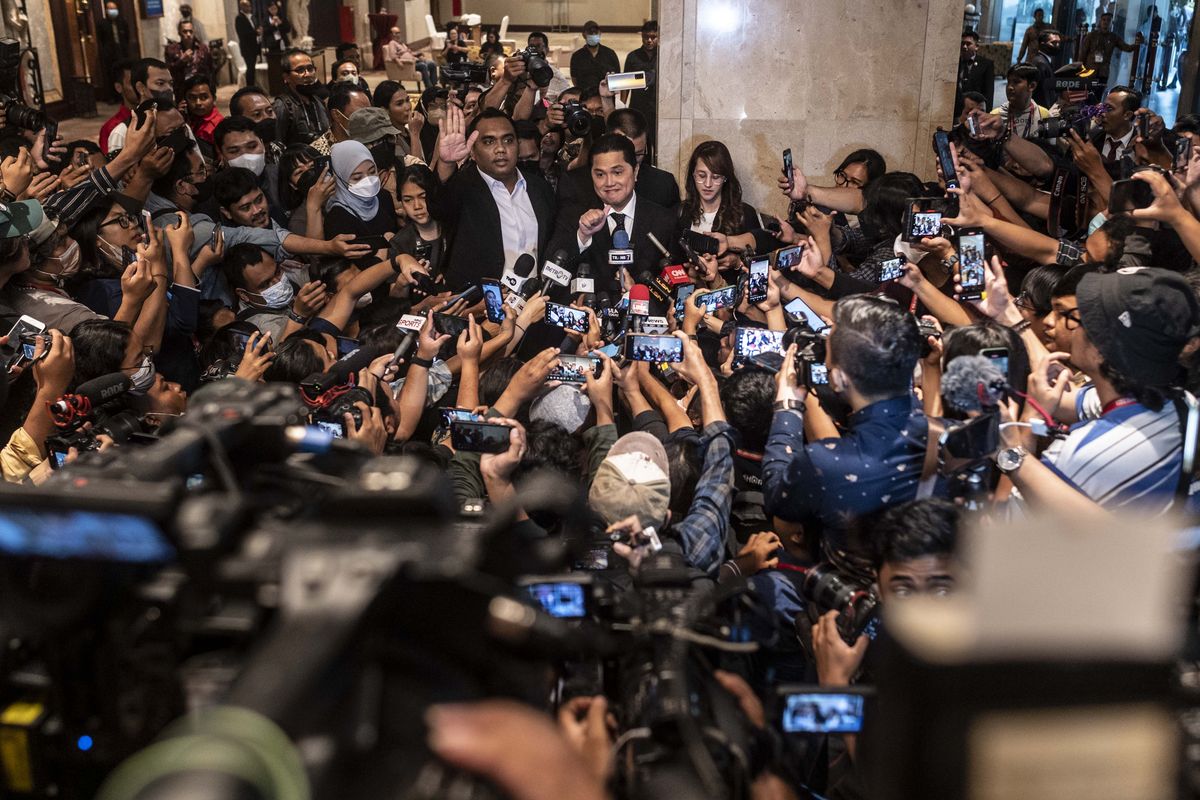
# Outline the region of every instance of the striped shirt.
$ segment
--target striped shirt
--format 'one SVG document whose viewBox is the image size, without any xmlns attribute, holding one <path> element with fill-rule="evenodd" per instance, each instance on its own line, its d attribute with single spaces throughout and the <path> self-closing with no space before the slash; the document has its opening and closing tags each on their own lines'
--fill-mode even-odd
<svg viewBox="0 0 1200 800">
<path fill-rule="evenodd" d="M 1110 509 L 1133 505 L 1154 514 L 1166 512 L 1174 502 L 1182 466 L 1182 434 L 1179 416 L 1173 404 L 1167 403 L 1160 411 L 1153 411 L 1141 404 L 1135 403 L 1113 409 L 1098 418 L 1077 424 L 1058 450 L 1043 459 L 1049 467 L 1097 503 Z"/>
</svg>

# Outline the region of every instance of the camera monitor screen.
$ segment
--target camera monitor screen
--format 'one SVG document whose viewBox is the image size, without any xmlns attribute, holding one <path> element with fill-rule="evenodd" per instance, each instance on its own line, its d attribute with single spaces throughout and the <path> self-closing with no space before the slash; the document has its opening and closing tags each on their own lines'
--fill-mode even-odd
<svg viewBox="0 0 1200 800">
<path fill-rule="evenodd" d="M 578 619 L 586 616 L 585 586 L 579 583 L 569 582 L 547 582 L 531 584 L 527 588 L 530 597 L 539 603 L 544 611 L 555 617 L 565 619 Z"/>
<path fill-rule="evenodd" d="M 0 552 L 11 556 L 133 563 L 163 563 L 172 559 L 175 552 L 158 525 L 148 518 L 131 514 L 85 510 L 5 509 L 0 510 Z"/>
<path fill-rule="evenodd" d="M 863 722 L 864 696 L 857 694 L 823 693 L 816 692 L 791 694 L 785 697 L 781 729 L 786 733 L 809 733 L 818 734 L 841 733 L 857 733 L 861 731 Z"/>
<path fill-rule="evenodd" d="M 599 358 L 564 354 L 559 356 L 559 364 L 547 376 L 547 381 L 558 381 L 581 384 L 586 384 L 588 374 L 595 375 L 600 363 Z"/>
</svg>

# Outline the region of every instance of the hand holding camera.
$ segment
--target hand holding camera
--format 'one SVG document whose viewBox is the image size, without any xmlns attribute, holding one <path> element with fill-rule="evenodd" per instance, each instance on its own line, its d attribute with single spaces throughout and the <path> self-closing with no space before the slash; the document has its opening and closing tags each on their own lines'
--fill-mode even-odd
<svg viewBox="0 0 1200 800">
<path fill-rule="evenodd" d="M 46 334 L 40 334 L 41 340 L 36 346 L 33 362 L 33 371 L 39 394 L 42 398 L 53 399 L 63 395 L 72 378 L 75 370 L 73 345 L 70 338 L 58 330 L 51 330 Z M 50 337 L 47 343 L 46 335 Z"/>
<path fill-rule="evenodd" d="M 860 635 L 853 646 L 846 644 L 838 629 L 837 622 L 839 611 L 831 610 L 822 615 L 817 623 L 811 627 L 814 655 L 817 667 L 819 687 L 849 686 L 859 670 L 869 642 L 868 636 Z"/>
</svg>

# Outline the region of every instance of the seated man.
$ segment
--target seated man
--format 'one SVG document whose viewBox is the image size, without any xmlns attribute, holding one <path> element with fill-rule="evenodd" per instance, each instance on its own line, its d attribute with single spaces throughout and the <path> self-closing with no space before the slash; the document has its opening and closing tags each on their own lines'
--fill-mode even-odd
<svg viewBox="0 0 1200 800">
<path fill-rule="evenodd" d="M 556 235 L 554 249 L 580 253 L 580 259 L 590 262 L 597 290 L 621 290 L 621 269 L 627 270 L 630 276 L 638 276 L 647 271 L 657 272 L 661 254 L 648 238 L 651 234 L 664 246 L 671 247 L 676 215 L 641 195 L 635 188 L 639 171 L 633 141 L 621 134 L 604 134 L 593 147 L 589 158 L 594 196 L 589 201 L 574 230 L 564 224 Z M 610 250 L 632 249 L 633 263 L 611 264 Z"/>
<path fill-rule="evenodd" d="M 1165 513 L 1186 497 L 1190 476 L 1182 476 L 1183 436 L 1186 414 L 1180 399 L 1181 354 L 1200 334 L 1200 302 L 1186 280 L 1180 274 L 1158 268 L 1134 267 L 1111 273 L 1088 273 L 1080 279 L 1076 290 L 1077 308 L 1063 313 L 1061 323 L 1070 345 L 1070 362 L 1090 378 L 1101 409 L 1100 416 L 1077 424 L 1057 449 L 1042 460 L 1027 457 L 1035 444 L 1024 428 L 1006 428 L 1003 435 L 1008 446 L 997 455 L 997 464 L 1029 504 L 1050 505 L 1064 511 L 1128 507 L 1150 514 Z M 1065 369 L 1051 381 L 1047 374 L 1055 359 L 1046 357 L 1036 366 L 1030 383 L 1052 415 L 1072 375 Z M 1085 417 L 1088 403 L 1083 397 L 1075 404 Z"/>
<path fill-rule="evenodd" d="M 767 514 L 812 526 L 821 533 L 823 555 L 841 563 L 851 549 L 847 531 L 854 520 L 916 498 L 924 479 L 929 487 L 934 477 L 923 476 L 930 424 L 913 396 L 912 379 L 922 345 L 915 318 L 891 301 L 867 295 L 852 295 L 836 302 L 826 354 L 830 388 L 850 405 L 849 427 L 840 438 L 804 441 L 807 388 L 796 380 L 795 346 L 790 347 L 779 375 L 774 418 L 763 461 L 763 488 Z"/>
<path fill-rule="evenodd" d="M 289 217 L 278 196 L 278 164 L 267 164 L 266 147 L 256 131 L 257 126 L 246 118 L 230 117 L 220 122 L 214 133 L 214 142 L 218 164 L 225 167 L 241 167 L 249 170 L 257 176 L 259 186 L 267 196 L 272 219 L 281 225 L 286 225 Z"/>
<path fill-rule="evenodd" d="M 418 53 L 411 50 L 404 41 L 401 29 L 393 26 L 390 30 L 391 37 L 383 46 L 384 63 L 394 63 L 402 65 L 412 64 L 421 76 L 425 88 L 433 88 L 437 81 L 437 67 L 436 62 L 420 58 Z"/>
</svg>

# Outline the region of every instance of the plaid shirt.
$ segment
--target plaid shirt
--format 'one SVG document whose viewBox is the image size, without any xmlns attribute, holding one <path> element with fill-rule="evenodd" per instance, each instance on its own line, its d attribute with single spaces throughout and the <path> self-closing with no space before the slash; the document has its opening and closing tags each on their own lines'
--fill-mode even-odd
<svg viewBox="0 0 1200 800">
<path fill-rule="evenodd" d="M 734 479 L 732 437 L 734 428 L 724 421 L 717 421 L 704 428 L 700 445 L 704 455 L 703 466 L 687 515 L 681 520 L 671 526 L 671 531 L 682 545 L 685 557 L 691 566 L 712 575 L 717 573 L 724 555 L 729 531 Z"/>
<path fill-rule="evenodd" d="M 1082 264 L 1085 251 L 1084 247 L 1069 240 L 1064 239 L 1060 239 L 1058 245 L 1058 250 L 1056 254 L 1055 260 L 1058 265 L 1070 268 Z"/>
</svg>

